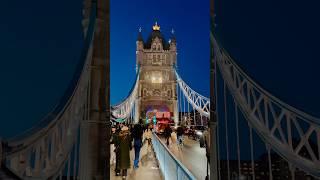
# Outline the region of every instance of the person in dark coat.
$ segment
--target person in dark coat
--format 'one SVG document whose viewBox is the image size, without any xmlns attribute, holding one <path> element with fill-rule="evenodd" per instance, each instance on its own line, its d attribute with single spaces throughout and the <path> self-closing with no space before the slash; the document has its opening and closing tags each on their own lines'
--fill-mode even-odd
<svg viewBox="0 0 320 180">
<path fill-rule="evenodd" d="M 117 144 L 117 154 L 116 169 L 117 169 L 119 173 L 118 176 L 122 170 L 122 175 L 124 179 L 126 178 L 127 174 L 127 169 L 131 168 L 130 167 L 130 150 L 132 149 L 132 145 L 131 143 L 132 141 L 130 132 L 127 126 L 123 126 L 118 134 L 118 135 L 115 141 L 115 144 Z"/>
<path fill-rule="evenodd" d="M 171 138 L 172 129 L 170 128 L 169 124 L 167 124 L 164 130 L 164 135 L 166 139 L 166 143 L 168 147 L 169 145 L 169 138 Z"/>
<path fill-rule="evenodd" d="M 178 145 L 182 145 L 184 131 L 183 127 L 179 126 L 177 129 L 177 134 L 176 132 L 177 138 L 177 143 Z"/>
<path fill-rule="evenodd" d="M 120 155 L 120 151 L 119 136 L 120 130 L 121 132 L 120 124 L 117 123 L 115 132 L 112 136 L 112 143 L 114 144 L 115 150 L 114 149 L 116 157 L 115 170 L 116 176 L 119 176 L 120 174 L 120 169 L 118 169 L 119 165 L 118 164 L 120 160 L 119 161 Z"/>
<path fill-rule="evenodd" d="M 134 160 L 134 168 L 138 168 L 140 152 L 142 145 L 143 131 L 142 120 L 140 119 L 138 124 L 135 124 L 132 131 L 132 135 L 134 142 L 135 159 Z"/>
</svg>

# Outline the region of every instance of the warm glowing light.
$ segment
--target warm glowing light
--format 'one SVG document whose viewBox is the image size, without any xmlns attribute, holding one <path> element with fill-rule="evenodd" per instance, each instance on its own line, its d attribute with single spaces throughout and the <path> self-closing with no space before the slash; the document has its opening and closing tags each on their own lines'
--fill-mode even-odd
<svg viewBox="0 0 320 180">
<path fill-rule="evenodd" d="M 157 23 L 156 21 L 154 27 L 153 25 L 153 30 L 159 31 L 160 29 L 160 27 Z"/>
</svg>

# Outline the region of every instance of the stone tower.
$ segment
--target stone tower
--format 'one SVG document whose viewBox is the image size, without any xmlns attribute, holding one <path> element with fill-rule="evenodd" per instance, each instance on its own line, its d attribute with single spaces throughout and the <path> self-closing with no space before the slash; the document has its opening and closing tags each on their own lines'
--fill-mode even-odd
<svg viewBox="0 0 320 180">
<path fill-rule="evenodd" d="M 146 41 L 144 41 L 141 32 L 141 27 L 139 30 L 139 34 L 136 43 L 136 63 L 140 70 L 139 84 L 138 97 L 136 101 L 136 112 L 135 121 L 137 122 L 141 116 L 149 116 L 150 112 L 156 113 L 158 115 L 165 117 L 169 115 L 171 120 L 173 118 L 176 124 L 178 123 L 178 110 L 177 101 L 175 68 L 177 61 L 177 57 L 176 40 L 172 33 L 172 38 L 167 42 L 160 30 L 160 27 L 156 22 L 151 33 Z"/>
</svg>

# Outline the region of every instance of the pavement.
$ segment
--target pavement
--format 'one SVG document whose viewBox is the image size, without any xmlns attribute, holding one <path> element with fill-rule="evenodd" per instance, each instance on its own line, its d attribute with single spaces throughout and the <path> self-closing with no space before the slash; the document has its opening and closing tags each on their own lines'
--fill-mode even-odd
<svg viewBox="0 0 320 180">
<path fill-rule="evenodd" d="M 188 138 L 187 136 L 184 136 L 184 145 L 180 148 L 177 144 L 176 134 L 172 132 L 171 140 L 169 145 L 169 149 L 182 164 L 195 176 L 197 180 L 204 180 L 206 176 L 207 164 L 207 159 L 205 153 L 206 153 L 205 148 L 200 148 L 200 146 L 199 142 Z M 161 137 L 161 139 L 165 144 L 165 139 Z"/>
<path fill-rule="evenodd" d="M 150 180 L 163 180 L 155 155 L 151 147 L 149 149 L 147 143 L 145 143 L 141 149 L 140 156 L 139 168 L 135 169 L 133 169 L 134 152 L 134 148 L 130 153 L 130 159 L 131 167 L 127 172 L 127 180 L 145 180 L 143 179 Z M 110 177 L 111 180 L 122 180 L 122 176 L 115 176 L 115 165 L 113 164 L 110 169 L 111 176 Z"/>
</svg>

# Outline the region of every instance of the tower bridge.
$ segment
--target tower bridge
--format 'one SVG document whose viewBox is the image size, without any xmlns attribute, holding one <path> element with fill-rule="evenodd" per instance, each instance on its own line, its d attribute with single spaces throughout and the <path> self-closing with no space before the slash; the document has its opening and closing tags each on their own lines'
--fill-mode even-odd
<svg viewBox="0 0 320 180">
<path fill-rule="evenodd" d="M 203 119 L 208 119 L 211 134 L 210 143 L 210 179 L 271 179 L 275 178 L 290 179 L 320 179 L 320 119 L 307 114 L 295 108 L 275 97 L 253 80 L 241 69 L 217 40 L 212 26 L 210 37 L 212 51 L 211 88 L 211 99 L 198 93 L 189 86 L 178 73 L 176 69 L 177 59 L 177 51 L 176 40 L 173 32 L 169 42 L 163 37 L 159 23 L 155 24 L 148 39 L 144 41 L 140 30 L 136 43 L 136 61 L 137 69 L 136 80 L 128 96 L 118 104 L 109 106 L 109 78 L 107 74 L 109 67 L 109 37 L 108 33 L 109 25 L 108 9 L 105 1 L 99 0 L 85 0 L 83 26 L 85 34 L 85 41 L 78 67 L 68 91 L 63 95 L 64 99 L 37 126 L 21 135 L 13 138 L 0 140 L 0 179 L 79 179 L 83 180 L 100 179 L 117 179 L 107 173 L 110 169 L 109 159 L 110 155 L 109 143 L 111 122 L 117 118 L 123 119 L 128 123 L 136 123 L 141 118 L 151 112 L 167 113 L 168 118 L 173 119 L 176 125 L 184 119 L 191 120 L 193 125 L 207 125 Z M 165 145 L 162 138 L 153 132 L 152 139 L 152 152 L 142 150 L 143 156 L 140 161 L 144 164 L 137 170 L 130 169 L 128 179 L 141 178 L 166 179 L 204 179 L 207 174 L 206 169 L 206 154 L 204 149 L 200 147 L 199 142 L 186 138 L 186 145 L 181 149 L 174 143 L 170 146 Z M 259 159 L 255 158 L 255 151 L 257 147 L 255 140 L 259 140 L 265 147 L 266 153 Z M 243 159 L 243 152 L 250 152 L 250 159 Z M 233 135 L 235 139 L 235 144 L 230 143 Z M 246 142 L 250 146 L 244 146 L 242 142 Z M 233 153 L 237 159 L 231 159 Z M 241 122 L 246 127 L 240 127 Z"/>
</svg>

